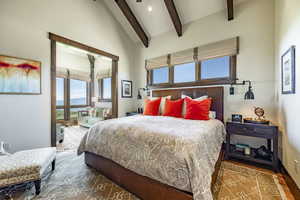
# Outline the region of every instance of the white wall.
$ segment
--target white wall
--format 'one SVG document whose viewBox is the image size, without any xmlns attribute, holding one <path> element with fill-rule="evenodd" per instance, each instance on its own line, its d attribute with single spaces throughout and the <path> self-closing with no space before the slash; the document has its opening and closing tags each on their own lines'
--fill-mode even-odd
<svg viewBox="0 0 300 200">
<path fill-rule="evenodd" d="M 60 48 L 57 48 L 56 61 L 57 68 L 65 68 L 82 71 L 85 72 L 90 73 L 90 63 L 88 59 L 88 56 L 85 56 L 77 55 L 73 53 L 67 52 Z"/>
<path fill-rule="evenodd" d="M 237 94 L 233 96 L 229 96 L 229 87 L 225 86 L 225 118 L 230 118 L 232 113 L 241 113 L 244 117 L 249 116 L 254 116 L 253 109 L 254 106 L 259 106 L 264 108 L 266 112 L 266 117 L 274 121 L 276 117 L 274 98 L 274 0 L 251 0 L 240 4 L 235 10 L 235 20 L 228 22 L 226 18 L 227 14 L 226 10 L 201 19 L 184 26 L 183 36 L 179 38 L 175 31 L 170 32 L 151 39 L 149 48 L 142 50 L 142 59 L 140 62 L 140 77 L 139 81 L 141 86 L 145 85 L 146 77 L 146 72 L 144 69 L 144 60 L 166 54 L 194 47 L 198 45 L 206 44 L 238 36 L 240 37 L 240 52 L 237 58 L 237 77 L 241 80 L 250 80 L 254 82 L 253 86 L 255 95 L 255 101 L 244 101 L 243 98 L 247 87 L 240 86 L 236 87 Z M 258 146 L 265 143 L 253 139 L 249 137 L 250 143 L 254 146 Z"/>
<path fill-rule="evenodd" d="M 42 95 L 0 95 L 0 139 L 10 143 L 13 151 L 37 147 L 50 146 L 50 42 L 47 33 L 52 32 L 114 54 L 120 56 L 119 69 L 119 83 L 121 79 L 133 79 L 134 68 L 135 64 L 136 46 L 130 39 L 112 16 L 104 5 L 102 1 L 84 0 L 42 0 L 1 0 L 0 7 L 0 25 L 1 29 L 0 34 L 0 54 L 34 59 L 42 62 Z M 133 105 L 134 99 L 119 99 L 119 115 L 124 115 L 124 112 L 133 110 Z"/>
<path fill-rule="evenodd" d="M 275 40 L 275 48 L 276 46 L 275 56 L 276 72 L 275 76 L 276 80 L 276 99 L 278 106 L 278 120 L 282 131 L 283 153 L 283 163 L 289 173 L 297 183 L 300 189 L 300 125 L 299 121 L 300 101 L 300 51 L 300 4 L 299 0 L 276 0 L 275 21 L 276 27 L 275 31 L 276 35 Z M 296 94 L 282 95 L 281 92 L 281 57 L 292 45 L 296 45 Z M 296 167 L 294 160 L 298 160 L 299 164 Z"/>
</svg>

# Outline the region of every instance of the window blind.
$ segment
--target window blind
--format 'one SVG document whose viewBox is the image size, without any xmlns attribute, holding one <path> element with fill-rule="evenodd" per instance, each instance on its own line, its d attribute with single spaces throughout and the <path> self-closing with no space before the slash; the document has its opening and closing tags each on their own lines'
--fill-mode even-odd
<svg viewBox="0 0 300 200">
<path fill-rule="evenodd" d="M 71 69 L 73 70 L 68 71 L 70 72 L 70 79 L 74 79 L 90 82 L 91 80 L 90 73 L 82 71 Z"/>
<path fill-rule="evenodd" d="M 90 73 L 83 71 L 72 69 L 65 68 L 59 67 L 56 70 L 56 76 L 62 78 L 67 78 L 79 80 L 85 81 L 89 82 L 90 80 L 91 82 Z"/>
<path fill-rule="evenodd" d="M 69 69 L 65 68 L 58 67 L 56 70 L 56 77 L 64 78 L 68 78 L 69 74 L 68 70 Z"/>
<path fill-rule="evenodd" d="M 229 56 L 237 55 L 239 51 L 239 37 L 236 37 L 232 38 L 204 45 L 199 46 L 181 51 L 162 56 L 156 58 L 148 59 L 146 61 L 146 69 L 149 70 L 155 69 L 168 66 L 172 66 L 181 64 L 185 63 L 196 62 L 198 61 L 210 59 L 218 57 Z M 169 55 L 169 60 L 168 58 Z"/>
<path fill-rule="evenodd" d="M 96 79 L 100 79 L 112 77 L 112 72 L 111 68 L 107 68 L 105 69 L 97 70 L 96 73 Z"/>
<path fill-rule="evenodd" d="M 164 55 L 166 56 L 162 56 L 155 58 L 147 60 L 146 61 L 146 69 L 148 70 L 155 69 L 163 67 L 167 67 L 168 65 L 168 55 Z"/>
</svg>

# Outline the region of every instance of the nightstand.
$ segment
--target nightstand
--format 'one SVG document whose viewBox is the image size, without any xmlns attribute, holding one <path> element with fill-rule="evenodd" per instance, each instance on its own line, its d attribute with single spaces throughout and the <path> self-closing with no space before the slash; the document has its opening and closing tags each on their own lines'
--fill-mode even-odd
<svg viewBox="0 0 300 200">
<path fill-rule="evenodd" d="M 126 112 L 126 116 L 132 116 L 140 114 L 141 113 L 133 112 Z"/>
<path fill-rule="evenodd" d="M 279 172 L 278 153 L 278 127 L 273 125 L 265 125 L 245 123 L 233 122 L 227 122 L 226 125 L 227 134 L 226 137 L 226 148 L 225 159 L 235 158 L 236 159 L 247 161 L 254 164 L 256 163 L 271 166 L 275 172 Z M 244 155 L 244 153 L 235 150 L 234 145 L 230 145 L 231 135 L 237 135 L 253 137 L 259 138 L 263 138 L 267 140 L 267 147 L 272 153 L 271 159 L 269 160 L 255 157 L 255 149 L 251 147 L 251 151 L 250 155 Z M 247 144 L 245 140 L 243 143 Z M 273 140 L 273 145 L 271 144 Z"/>
</svg>

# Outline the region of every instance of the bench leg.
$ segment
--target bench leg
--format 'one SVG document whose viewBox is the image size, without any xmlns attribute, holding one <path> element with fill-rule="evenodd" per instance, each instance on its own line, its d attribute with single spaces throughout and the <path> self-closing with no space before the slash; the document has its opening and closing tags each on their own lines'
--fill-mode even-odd
<svg viewBox="0 0 300 200">
<path fill-rule="evenodd" d="M 55 158 L 52 162 L 52 171 L 56 170 L 55 169 L 55 160 L 56 162 Z"/>
<path fill-rule="evenodd" d="M 35 181 L 34 182 L 36 191 L 36 195 L 39 195 L 41 191 L 41 180 L 37 180 Z"/>
</svg>

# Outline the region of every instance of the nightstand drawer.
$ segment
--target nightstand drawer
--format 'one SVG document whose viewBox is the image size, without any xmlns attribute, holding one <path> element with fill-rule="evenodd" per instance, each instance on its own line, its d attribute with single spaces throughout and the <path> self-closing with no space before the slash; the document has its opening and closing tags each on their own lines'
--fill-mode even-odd
<svg viewBox="0 0 300 200">
<path fill-rule="evenodd" d="M 265 138 L 266 137 L 273 137 L 274 132 L 275 134 L 274 128 L 266 126 L 263 127 L 250 125 L 245 124 L 233 123 L 229 123 L 231 124 L 227 124 L 227 131 L 235 134 L 242 135 L 259 137 L 260 136 Z"/>
</svg>

